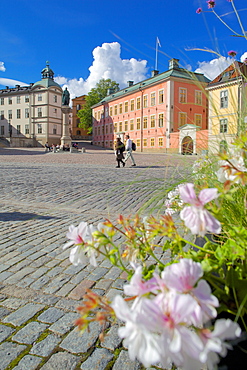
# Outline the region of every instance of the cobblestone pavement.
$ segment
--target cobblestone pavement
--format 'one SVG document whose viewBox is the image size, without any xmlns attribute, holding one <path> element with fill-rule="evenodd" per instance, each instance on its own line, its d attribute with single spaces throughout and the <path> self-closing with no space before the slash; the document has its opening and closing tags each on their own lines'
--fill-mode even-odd
<svg viewBox="0 0 247 370">
<path fill-rule="evenodd" d="M 0 208 L 0 370 L 25 370 L 40 369 L 44 370 L 101 369 L 113 370 L 126 369 L 131 370 L 143 368 L 138 362 L 131 362 L 117 335 L 117 325 L 111 327 L 104 342 L 100 344 L 98 337 L 100 330 L 97 324 L 91 326 L 91 330 L 80 336 L 73 323 L 78 316 L 76 309 L 87 287 L 102 295 L 106 295 L 110 298 L 117 294 L 121 294 L 125 278 L 123 273 L 104 260 L 96 269 L 89 264 L 76 267 L 70 264 L 68 257 L 70 251 L 62 249 L 69 224 L 78 225 L 82 220 L 96 224 L 109 216 L 113 221 L 120 213 L 126 216 L 136 213 L 153 197 L 152 206 L 148 205 L 142 213 L 162 211 L 164 199 L 162 191 L 178 180 L 188 176 L 188 170 L 195 158 L 160 154 L 151 154 L 135 153 L 137 167 L 130 167 L 131 163 L 127 163 L 125 168 L 115 169 L 116 162 L 112 151 L 100 149 L 85 144 L 86 153 L 44 153 L 43 149 L 0 149 L 0 177 L 1 181 Z"/>
</svg>

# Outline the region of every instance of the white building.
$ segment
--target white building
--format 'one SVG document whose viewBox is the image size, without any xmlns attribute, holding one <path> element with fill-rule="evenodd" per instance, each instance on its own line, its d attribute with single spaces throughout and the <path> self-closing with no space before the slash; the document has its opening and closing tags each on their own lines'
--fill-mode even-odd
<svg viewBox="0 0 247 370">
<path fill-rule="evenodd" d="M 13 88 L 6 87 L 5 89 L 0 90 L 0 141 L 4 142 L 9 142 L 11 147 L 16 147 L 39 146 L 43 145 L 47 142 L 57 144 L 59 143 L 62 135 L 62 113 L 61 109 L 62 103 L 62 88 L 54 80 L 54 72 L 50 69 L 48 61 L 46 67 L 41 71 L 42 79 L 36 83 L 21 87 L 17 85 Z"/>
</svg>

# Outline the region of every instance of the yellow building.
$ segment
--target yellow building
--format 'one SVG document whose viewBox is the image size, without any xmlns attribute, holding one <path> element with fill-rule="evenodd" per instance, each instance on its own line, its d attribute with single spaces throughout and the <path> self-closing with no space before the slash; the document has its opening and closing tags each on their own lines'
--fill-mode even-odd
<svg viewBox="0 0 247 370">
<path fill-rule="evenodd" d="M 213 152 L 217 152 L 221 150 L 227 149 L 237 135 L 242 131 L 246 131 L 247 117 L 247 91 L 246 87 L 247 79 L 247 66 L 243 63 L 235 61 L 209 84 L 207 88 L 209 104 L 209 123 L 208 127 L 209 131 L 208 135 L 209 145 L 209 150 Z"/>
</svg>

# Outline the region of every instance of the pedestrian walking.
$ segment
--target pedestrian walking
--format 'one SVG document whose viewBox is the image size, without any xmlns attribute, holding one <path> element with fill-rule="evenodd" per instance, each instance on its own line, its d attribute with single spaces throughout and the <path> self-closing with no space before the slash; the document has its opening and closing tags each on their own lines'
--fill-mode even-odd
<svg viewBox="0 0 247 370">
<path fill-rule="evenodd" d="M 136 166 L 136 165 L 132 152 L 132 143 L 133 143 L 129 136 L 130 135 L 125 135 L 126 141 L 127 139 L 126 144 L 126 149 L 127 153 L 124 161 L 126 163 L 129 158 L 131 158 L 132 162 L 132 166 Z"/>
<path fill-rule="evenodd" d="M 120 164 L 121 162 L 124 168 L 125 164 L 123 160 L 124 158 L 124 154 L 123 154 L 125 150 L 125 147 L 123 143 L 122 143 L 120 138 L 117 138 L 117 140 L 115 148 L 116 160 L 118 164 L 118 165 L 115 167 L 120 168 Z"/>
</svg>

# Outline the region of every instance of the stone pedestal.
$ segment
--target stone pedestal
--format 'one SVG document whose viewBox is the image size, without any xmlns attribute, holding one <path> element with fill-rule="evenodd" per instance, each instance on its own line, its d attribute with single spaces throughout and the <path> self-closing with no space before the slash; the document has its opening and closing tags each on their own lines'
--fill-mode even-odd
<svg viewBox="0 0 247 370">
<path fill-rule="evenodd" d="M 69 129 L 69 113 L 71 112 L 71 108 L 69 106 L 63 105 L 61 109 L 62 109 L 63 117 L 62 138 L 61 136 L 61 145 L 67 145 L 71 146 L 71 139 Z"/>
</svg>

